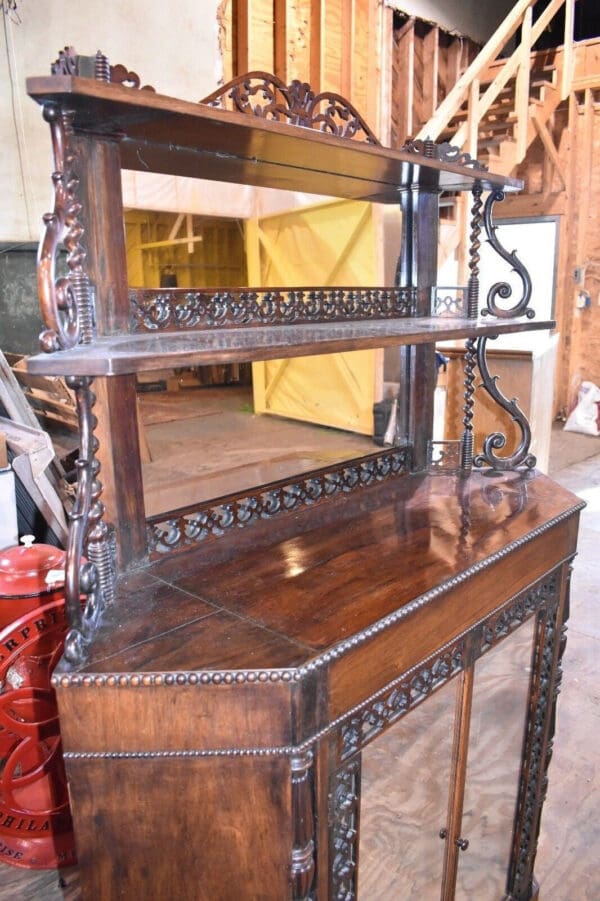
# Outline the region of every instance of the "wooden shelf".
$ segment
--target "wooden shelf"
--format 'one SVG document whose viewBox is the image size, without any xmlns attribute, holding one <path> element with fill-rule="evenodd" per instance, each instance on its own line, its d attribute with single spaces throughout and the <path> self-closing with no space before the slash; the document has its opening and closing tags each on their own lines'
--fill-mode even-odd
<svg viewBox="0 0 600 901">
<path fill-rule="evenodd" d="M 400 191 L 414 186 L 441 191 L 469 190 L 479 181 L 485 190 L 496 187 L 511 191 L 522 189 L 522 181 L 491 174 L 484 171 L 356 141 L 334 137 L 316 130 L 263 119 L 91 79 L 72 76 L 52 76 L 27 79 L 27 91 L 39 103 L 56 102 L 74 111 L 74 130 L 118 139 L 122 168 L 207 179 L 389 203 L 397 202 Z"/>
<path fill-rule="evenodd" d="M 186 331 L 134 334 L 100 338 L 91 344 L 49 354 L 41 354 L 28 358 L 28 370 L 33 373 L 52 375 L 111 376 L 158 369 L 275 359 L 410 344 L 433 343 L 440 340 L 461 339 L 554 328 L 554 321 L 532 321 L 528 319 L 451 319 L 443 317 L 422 317 L 362 322 L 321 323 L 306 325 L 285 325 L 192 332 Z"/>
<path fill-rule="evenodd" d="M 459 620 L 465 611 L 456 609 L 453 591 L 464 573 L 483 576 L 498 557 L 527 555 L 526 547 L 542 529 L 582 507 L 578 499 L 540 473 L 485 475 L 474 471 L 469 477 L 445 474 L 405 476 L 334 502 L 335 507 L 306 508 L 302 516 L 244 531 L 210 549 L 200 544 L 194 553 L 167 555 L 145 571 L 124 577 L 93 645 L 87 670 L 96 673 L 114 672 L 294 669 L 330 651 L 334 653 L 342 638 L 350 653 L 353 636 L 362 636 L 377 623 L 391 619 L 382 633 L 409 619 L 411 605 L 439 606 L 441 596 L 448 609 L 448 640 L 472 623 Z M 514 593 L 541 574 L 511 567 Z M 347 560 L 356 554 L 360 561 L 350 586 L 347 582 Z M 466 509 L 469 515 L 469 530 L 461 541 Z M 541 573 L 548 562 L 540 558 L 536 564 Z M 419 653 L 407 642 L 406 653 Z"/>
</svg>

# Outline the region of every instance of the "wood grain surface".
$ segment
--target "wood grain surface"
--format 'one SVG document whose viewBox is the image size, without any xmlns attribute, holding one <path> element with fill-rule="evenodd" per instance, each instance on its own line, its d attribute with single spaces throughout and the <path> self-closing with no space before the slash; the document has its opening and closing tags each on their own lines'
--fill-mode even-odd
<svg viewBox="0 0 600 901">
<path fill-rule="evenodd" d="M 134 334 L 121 333 L 111 337 L 97 339 L 94 343 L 53 354 L 40 354 L 27 358 L 29 372 L 50 375 L 69 375 L 112 376 L 178 367 L 267 360 L 410 344 L 429 345 L 437 341 L 552 328 L 554 322 L 517 319 L 489 320 L 448 319 L 441 317 L 423 317 L 414 319 L 266 326 L 259 328 L 215 329 L 206 334 L 186 331 Z"/>
</svg>

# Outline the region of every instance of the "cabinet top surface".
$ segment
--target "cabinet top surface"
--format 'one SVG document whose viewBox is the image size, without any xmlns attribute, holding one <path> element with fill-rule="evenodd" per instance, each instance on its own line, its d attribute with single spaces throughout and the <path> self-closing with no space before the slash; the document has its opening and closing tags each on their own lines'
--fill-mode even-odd
<svg viewBox="0 0 600 901">
<path fill-rule="evenodd" d="M 413 642 L 418 610 L 429 610 L 434 617 L 436 606 L 458 589 L 487 612 L 575 552 L 575 531 L 559 541 L 556 532 L 544 537 L 581 509 L 580 500 L 538 472 L 524 474 L 412 475 L 289 517 L 285 521 L 240 533 L 231 543 L 159 560 L 154 566 L 122 579 L 117 598 L 95 640 L 86 670 L 97 673 L 296 668 L 339 650 L 343 644 L 353 647 L 401 620 L 406 623 L 406 642 Z M 480 578 L 491 580 L 488 599 L 482 595 Z M 493 566 L 503 564 L 501 593 Z M 516 554 L 528 554 L 528 562 L 516 562 Z"/>
<path fill-rule="evenodd" d="M 119 141 L 122 168 L 164 173 L 381 202 L 397 202 L 400 191 L 415 187 L 436 191 L 470 190 L 476 182 L 488 189 L 519 190 L 523 182 L 463 165 L 427 158 L 422 155 L 331 135 L 315 129 L 262 118 L 169 97 L 152 92 L 70 75 L 28 78 L 27 91 L 39 104 L 56 103 L 74 113 L 73 126 L 76 132 L 102 138 L 114 138 Z"/>
</svg>

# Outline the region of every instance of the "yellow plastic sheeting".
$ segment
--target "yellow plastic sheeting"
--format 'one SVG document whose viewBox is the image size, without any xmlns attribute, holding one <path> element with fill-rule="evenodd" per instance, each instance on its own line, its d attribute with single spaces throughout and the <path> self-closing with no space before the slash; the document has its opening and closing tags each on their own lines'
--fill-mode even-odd
<svg viewBox="0 0 600 901">
<path fill-rule="evenodd" d="M 371 204 L 352 201 L 336 201 L 245 223 L 249 283 L 266 287 L 345 286 L 372 286 L 377 285 L 375 231 Z M 255 412 L 268 413 L 365 434 L 372 434 L 377 351 L 368 350 L 348 353 L 295 358 L 253 364 L 253 383 Z"/>
</svg>

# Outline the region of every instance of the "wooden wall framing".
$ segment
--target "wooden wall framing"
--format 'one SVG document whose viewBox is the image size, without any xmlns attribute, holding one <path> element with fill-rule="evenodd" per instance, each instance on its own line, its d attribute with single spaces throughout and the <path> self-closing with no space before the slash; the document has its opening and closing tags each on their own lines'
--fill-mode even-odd
<svg viewBox="0 0 600 901">
<path fill-rule="evenodd" d="M 389 52 L 391 44 L 393 12 L 377 0 L 224 0 L 219 11 L 224 81 L 247 71 L 259 70 L 275 74 L 288 84 L 294 79 L 308 81 L 315 92 L 325 90 L 339 93 L 355 105 L 372 129 L 385 143 L 389 129 L 383 116 L 382 102 L 390 72 Z"/>
</svg>

